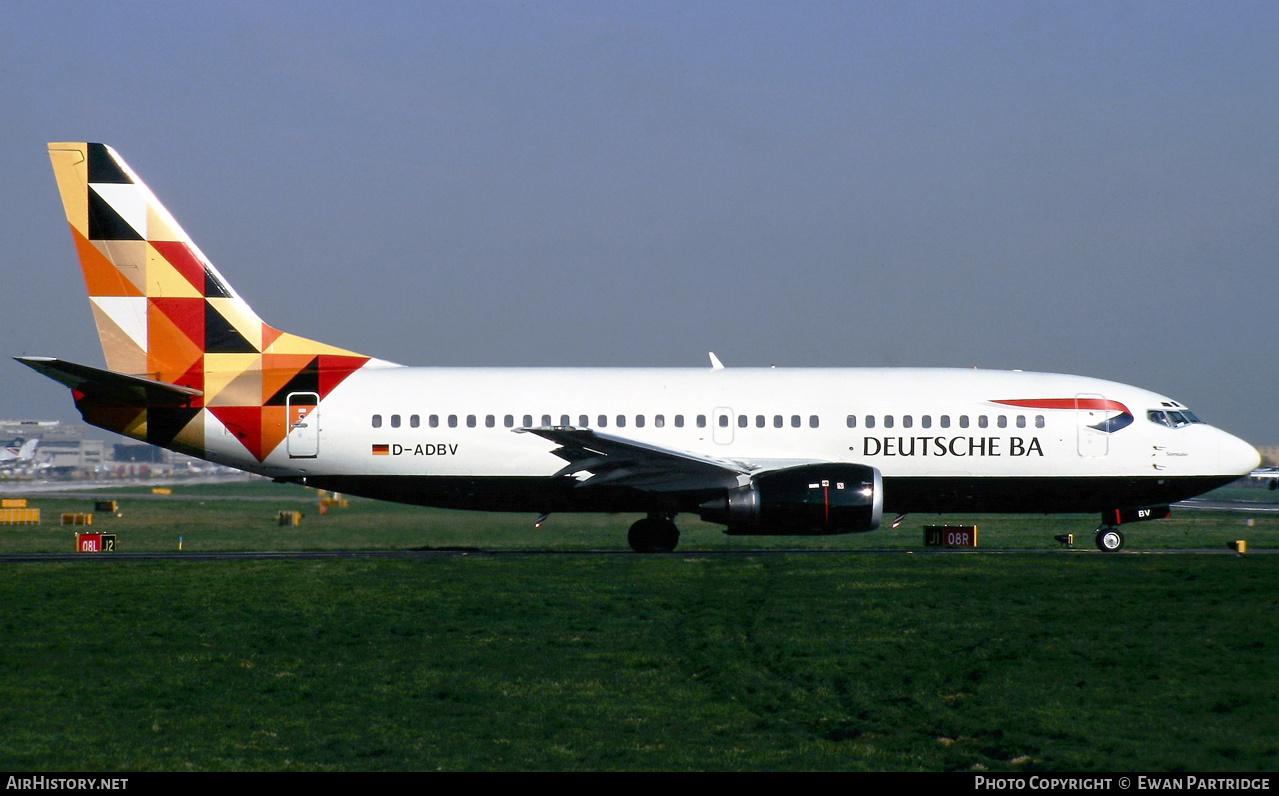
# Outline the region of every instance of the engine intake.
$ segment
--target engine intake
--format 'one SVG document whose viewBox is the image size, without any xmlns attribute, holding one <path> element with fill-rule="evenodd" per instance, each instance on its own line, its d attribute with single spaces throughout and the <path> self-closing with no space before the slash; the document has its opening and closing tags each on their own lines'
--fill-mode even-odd
<svg viewBox="0 0 1279 796">
<path fill-rule="evenodd" d="M 728 490 L 724 497 L 708 501 L 699 507 L 698 513 L 705 521 L 727 525 L 726 533 L 732 535 L 828 535 L 875 530 L 882 522 L 883 504 L 882 475 L 875 467 L 850 464 L 813 464 L 767 472 L 755 477 L 749 485 Z"/>
</svg>

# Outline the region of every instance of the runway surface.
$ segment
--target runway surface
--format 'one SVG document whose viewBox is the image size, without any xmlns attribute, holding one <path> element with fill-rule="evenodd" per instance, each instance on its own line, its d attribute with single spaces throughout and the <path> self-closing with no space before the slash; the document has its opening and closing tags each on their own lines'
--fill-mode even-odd
<svg viewBox="0 0 1279 796">
<path fill-rule="evenodd" d="M 1266 514 L 1274 514 L 1279 513 L 1279 503 L 1256 501 L 1232 500 L 1216 500 L 1204 498 L 1196 498 L 1173 504 L 1172 509 L 1177 510 L 1203 510 Z"/>
<path fill-rule="evenodd" d="M 0 563 L 112 562 L 185 561 L 195 562 L 288 560 L 299 561 L 366 559 L 449 559 L 469 557 L 481 558 L 630 556 L 696 558 L 742 558 L 781 556 L 950 555 L 1093 555 L 1116 556 L 1151 555 L 1238 555 L 1234 550 L 1223 548 L 1126 550 L 1115 553 L 1103 553 L 1090 547 L 1054 549 L 765 549 L 712 551 L 702 550 L 639 554 L 626 549 L 564 550 L 510 550 L 455 548 L 400 550 L 245 551 L 153 552 L 0 554 Z M 1278 554 L 1279 549 L 1249 549 L 1247 556 Z"/>
</svg>

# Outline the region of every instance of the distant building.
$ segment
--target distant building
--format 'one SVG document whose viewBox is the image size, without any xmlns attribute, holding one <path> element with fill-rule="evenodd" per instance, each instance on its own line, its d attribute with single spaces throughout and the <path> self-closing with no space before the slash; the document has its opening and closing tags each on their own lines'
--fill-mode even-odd
<svg viewBox="0 0 1279 796">
<path fill-rule="evenodd" d="M 70 425 L 55 421 L 15 420 L 2 420 L 0 424 L 0 438 L 36 438 L 40 439 L 32 464 L 38 467 L 57 469 L 94 470 L 102 466 L 107 461 L 106 444 L 101 440 L 85 438 L 87 427 L 80 425 Z"/>
<path fill-rule="evenodd" d="M 168 462 L 171 452 L 157 446 L 146 444 L 122 444 L 118 443 L 113 445 L 113 460 L 117 463 L 138 463 L 159 464 Z"/>
<path fill-rule="evenodd" d="M 40 439 L 30 466 L 43 470 L 66 472 L 90 473 L 99 472 L 111 461 L 112 450 L 103 440 L 87 438 L 88 427 L 80 424 L 66 424 L 59 421 L 17 420 L 0 420 L 0 439 L 31 438 Z"/>
<path fill-rule="evenodd" d="M 18 438 L 39 440 L 33 460 L 22 466 L 7 468 L 0 477 L 5 480 L 24 478 L 90 479 L 175 477 L 228 474 L 233 473 L 230 469 L 144 443 L 110 443 L 86 436 L 97 431 L 80 424 L 65 424 L 59 421 L 19 420 L 0 420 L 0 441 L 7 442 Z"/>
</svg>

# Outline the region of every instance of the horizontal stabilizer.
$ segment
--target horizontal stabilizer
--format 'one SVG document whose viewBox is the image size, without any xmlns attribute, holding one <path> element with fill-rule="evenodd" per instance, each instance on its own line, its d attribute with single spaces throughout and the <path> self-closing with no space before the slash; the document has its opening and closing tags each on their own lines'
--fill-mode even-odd
<svg viewBox="0 0 1279 796">
<path fill-rule="evenodd" d="M 95 402 L 106 404 L 144 408 L 158 406 L 178 407 L 189 405 L 193 399 L 204 395 L 200 390 L 168 384 L 150 379 L 113 372 L 46 357 L 14 357 L 17 361 L 80 393 Z"/>
</svg>

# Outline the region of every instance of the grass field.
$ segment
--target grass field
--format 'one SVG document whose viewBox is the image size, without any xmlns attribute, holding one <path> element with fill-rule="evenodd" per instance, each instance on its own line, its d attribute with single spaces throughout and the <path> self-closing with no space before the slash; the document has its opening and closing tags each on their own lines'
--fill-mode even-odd
<svg viewBox="0 0 1279 796">
<path fill-rule="evenodd" d="M 910 517 L 904 528 L 802 544 L 890 550 L 844 555 L 473 556 L 434 559 L 234 562 L 79 562 L 0 565 L 0 768 L 15 770 L 429 769 L 1274 770 L 1279 763 L 1278 611 L 1279 556 L 1106 555 L 1090 550 L 1092 517 L 979 517 L 983 547 L 1045 549 L 1032 555 L 910 554 L 931 518 Z M 93 527 L 118 533 L 121 549 L 189 549 L 438 547 L 622 549 L 629 517 L 557 516 L 536 532 L 529 517 L 430 511 L 362 501 L 319 518 L 312 493 L 268 484 L 235 489 L 245 501 L 215 500 L 228 489 L 208 486 L 197 499 L 121 499 L 124 516 Z M 1132 526 L 1130 548 L 1221 547 L 1226 539 L 1247 538 L 1252 549 L 1276 546 L 1275 520 L 1238 514 L 1185 513 L 1171 520 Z M 0 531 L 4 550 L 70 549 L 70 529 L 46 525 Z M 683 521 L 683 548 L 737 549 L 792 541 L 731 538 Z M 308 511 L 300 529 L 274 526 L 275 510 Z M 45 511 L 93 508 L 84 500 L 39 498 Z M 1083 550 L 1054 552 L 1058 529 L 1074 530 Z"/>
<path fill-rule="evenodd" d="M 626 549 L 626 529 L 639 515 L 553 515 L 542 529 L 534 529 L 535 515 L 427 509 L 353 498 L 350 507 L 319 516 L 315 489 L 260 481 L 176 486 L 172 496 L 153 496 L 146 486 L 101 490 L 103 499 L 119 498 L 122 517 L 98 514 L 91 530 L 117 534 L 120 552 L 176 550 L 181 536 L 184 550 L 399 549 L 465 547 L 496 549 Z M 1092 531 L 1098 524 L 1097 514 L 1081 515 L 910 515 L 899 529 L 882 528 L 872 533 L 810 538 L 725 537 L 720 526 L 704 523 L 689 515 L 679 515 L 680 551 L 768 549 L 782 547 L 801 549 L 920 549 L 925 524 L 977 524 L 982 548 L 1058 550 L 1057 534 L 1074 533 L 1077 549 L 1093 551 Z M 1130 548 L 1150 550 L 1193 547 L 1225 548 L 1228 542 L 1245 538 L 1251 548 L 1279 547 L 1279 514 L 1176 511 L 1174 519 L 1124 526 Z M 58 525 L 60 513 L 92 511 L 94 501 L 88 497 L 66 498 L 47 493 L 30 496 L 30 505 L 41 507 L 43 522 L 40 526 L 0 526 L 0 553 L 72 551 L 77 528 Z M 1279 493 L 1261 489 L 1225 488 L 1213 496 L 1262 501 L 1279 501 Z M 278 510 L 301 510 L 305 515 L 299 527 L 279 527 L 275 518 Z"/>
</svg>

